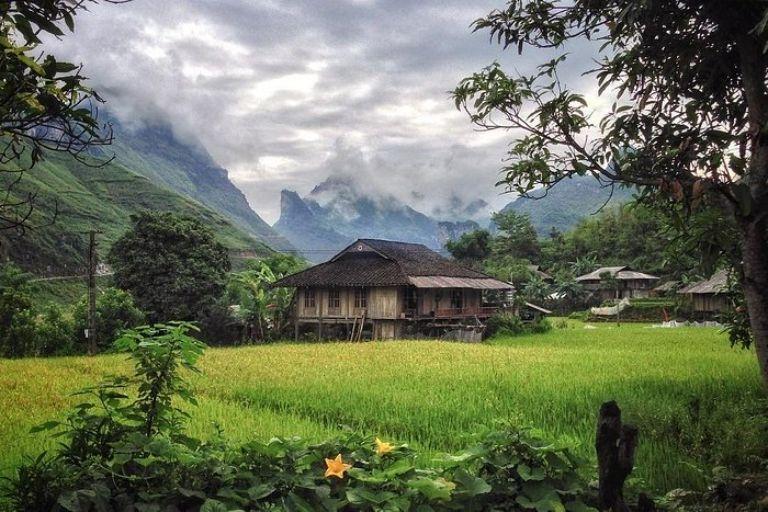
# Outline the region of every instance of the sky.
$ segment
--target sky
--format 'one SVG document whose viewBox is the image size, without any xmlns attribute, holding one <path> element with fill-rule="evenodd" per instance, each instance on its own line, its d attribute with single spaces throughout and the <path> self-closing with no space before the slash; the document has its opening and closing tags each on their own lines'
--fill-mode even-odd
<svg viewBox="0 0 768 512">
<path fill-rule="evenodd" d="M 446 215 L 452 205 L 484 199 L 494 211 L 513 199 L 494 186 L 511 133 L 476 131 L 466 115 L 456 110 L 448 93 L 460 79 L 498 60 L 507 68 L 525 70 L 551 56 L 533 53 L 520 56 L 490 43 L 486 33 L 471 34 L 471 21 L 504 4 L 503 0 L 419 0 L 138 0 L 122 5 L 99 4 L 77 17 L 76 32 L 50 44 L 55 55 L 84 65 L 85 73 L 121 120 L 139 122 L 168 121 L 179 137 L 196 137 L 219 164 L 229 170 L 231 180 L 244 192 L 254 210 L 271 224 L 279 217 L 280 190 L 286 188 L 304 195 L 330 175 L 348 175 L 369 190 L 392 196 L 428 214 Z"/>
</svg>

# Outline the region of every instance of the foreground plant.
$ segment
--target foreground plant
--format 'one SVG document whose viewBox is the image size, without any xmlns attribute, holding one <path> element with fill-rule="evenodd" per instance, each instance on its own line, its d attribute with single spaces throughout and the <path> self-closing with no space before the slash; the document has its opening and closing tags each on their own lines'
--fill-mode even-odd
<svg viewBox="0 0 768 512">
<path fill-rule="evenodd" d="M 2 493 L 11 510 L 134 510 L 138 511 L 195 510 L 205 511 L 246 510 L 505 510 L 514 509 L 540 512 L 589 511 L 584 483 L 578 472 L 579 464 L 567 447 L 541 442 L 532 433 L 509 430 L 487 433 L 466 451 L 425 462 L 413 449 L 350 431 L 337 438 L 314 445 L 298 438 L 275 438 L 266 443 L 254 442 L 235 448 L 219 437 L 211 443 L 187 437 L 183 427 L 187 414 L 176 405 L 179 398 L 194 404 L 194 396 L 182 377 L 185 371 L 197 371 L 196 363 L 205 347 L 189 334 L 196 328 L 184 322 L 130 330 L 116 342 L 116 347 L 129 353 L 134 365 L 133 377 L 116 377 L 79 393 L 87 399 L 75 406 L 65 422 L 48 422 L 34 430 L 49 431 L 62 438 L 62 448 L 52 456 L 43 455 L 22 465 Z"/>
</svg>

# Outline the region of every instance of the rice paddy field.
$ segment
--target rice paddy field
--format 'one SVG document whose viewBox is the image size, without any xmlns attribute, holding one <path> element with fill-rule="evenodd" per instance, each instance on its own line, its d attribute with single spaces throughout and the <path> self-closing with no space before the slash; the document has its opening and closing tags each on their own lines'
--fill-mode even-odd
<svg viewBox="0 0 768 512">
<path fill-rule="evenodd" d="M 431 453 L 462 448 L 470 442 L 469 434 L 504 423 L 538 427 L 547 438 L 571 440 L 580 454 L 593 462 L 593 439 L 598 406 L 605 400 L 616 399 L 628 420 L 638 425 L 641 435 L 635 475 L 643 486 L 661 493 L 678 487 L 699 488 L 716 465 L 741 465 L 753 458 L 767 456 L 768 438 L 765 395 L 760 382 L 754 352 L 730 347 L 726 336 L 711 328 L 658 329 L 639 324 L 617 327 L 609 325 L 590 326 L 573 322 L 547 333 L 473 344 L 433 341 L 406 341 L 353 343 L 277 344 L 208 350 L 202 361 L 203 375 L 192 378 L 200 403 L 192 410 L 191 431 L 202 437 L 213 435 L 218 425 L 233 442 L 292 435 L 318 440 L 332 435 L 344 425 L 410 444 Z M 106 374 L 129 371 L 124 355 L 48 359 L 0 360 L 0 476 L 9 475 L 25 454 L 34 455 L 55 445 L 42 434 L 27 434 L 32 426 L 61 415 L 75 401 L 68 393 L 99 380 Z"/>
</svg>

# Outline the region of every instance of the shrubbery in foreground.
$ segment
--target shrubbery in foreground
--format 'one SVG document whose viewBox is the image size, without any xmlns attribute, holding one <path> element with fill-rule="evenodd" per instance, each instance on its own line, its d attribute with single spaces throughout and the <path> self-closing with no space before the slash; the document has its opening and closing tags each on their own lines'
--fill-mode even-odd
<svg viewBox="0 0 768 512">
<path fill-rule="evenodd" d="M 183 380 L 182 370 L 197 371 L 196 364 L 204 346 L 187 333 L 195 327 L 183 322 L 131 330 L 116 342 L 117 348 L 129 352 L 136 368 L 131 378 L 119 377 L 79 393 L 85 398 L 62 423 L 52 421 L 35 429 L 52 431 L 63 440 L 61 449 L 53 457 L 42 456 L 23 465 L 2 493 L 13 510 L 132 510 L 141 511 L 190 510 L 213 511 L 236 510 L 534 510 L 538 512 L 585 512 L 590 510 L 577 464 L 567 447 L 544 443 L 525 431 L 508 430 L 485 434 L 466 451 L 426 461 L 409 447 L 351 432 L 316 445 L 297 438 L 272 440 L 266 443 L 252 442 L 234 449 L 220 435 L 210 443 L 191 438 L 183 433 L 185 414 L 177 405 L 179 399 L 194 403 L 194 395 Z"/>
</svg>

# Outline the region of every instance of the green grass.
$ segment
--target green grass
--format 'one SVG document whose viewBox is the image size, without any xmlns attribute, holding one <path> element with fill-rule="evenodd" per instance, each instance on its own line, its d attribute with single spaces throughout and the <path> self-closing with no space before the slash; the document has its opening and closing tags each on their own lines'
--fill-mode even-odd
<svg viewBox="0 0 768 512">
<path fill-rule="evenodd" d="M 342 423 L 431 451 L 455 449 L 466 445 L 468 434 L 504 421 L 539 427 L 547 437 L 567 437 L 579 443 L 579 453 L 591 458 L 596 413 L 601 401 L 617 399 L 627 418 L 641 429 L 636 475 L 655 491 L 702 486 L 704 475 L 716 465 L 745 463 L 751 455 L 767 455 L 765 405 L 754 353 L 730 348 L 725 336 L 712 329 L 653 329 L 643 325 L 609 326 L 587 329 L 577 322 L 569 322 L 571 328 L 554 330 L 546 334 L 498 340 L 491 344 L 467 344 L 431 341 L 408 341 L 364 343 L 282 344 L 209 350 L 201 363 L 205 374 L 193 380 L 202 402 L 193 412 L 192 431 L 203 436 L 213 433 L 212 423 L 219 423 L 230 438 L 236 442 L 292 434 L 318 439 L 332 434 Z M 121 356 L 40 360 L 0 361 L 0 410 L 8 412 L 0 420 L 0 473 L 8 473 L 25 452 L 33 454 L 52 446 L 51 440 L 25 434 L 32 425 L 61 414 L 72 401 L 65 393 L 94 382 L 107 372 L 128 370 Z"/>
</svg>

